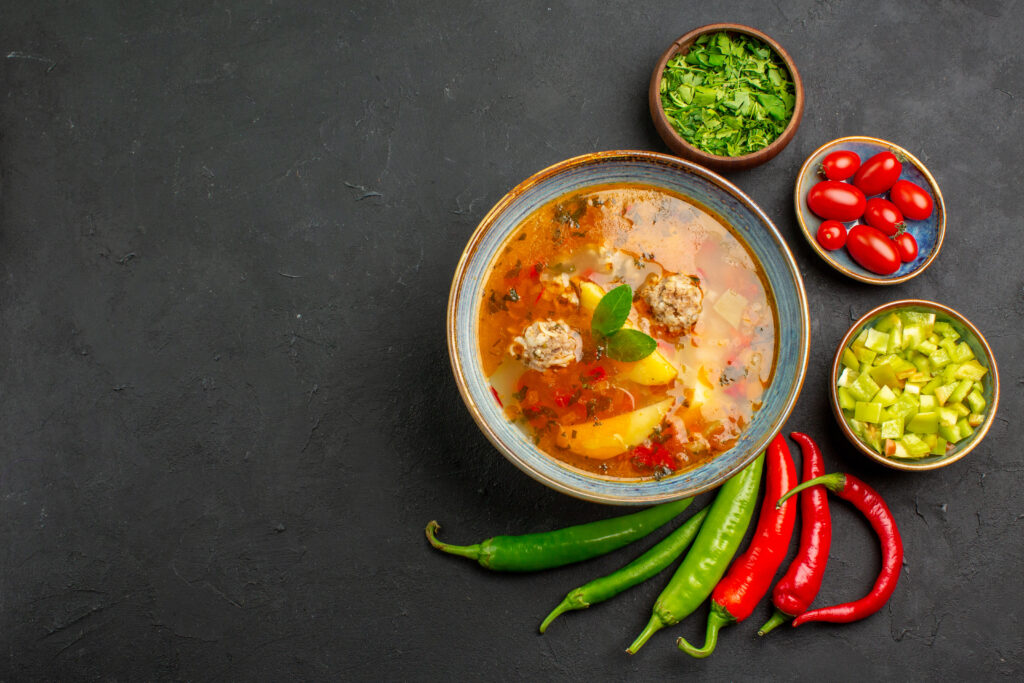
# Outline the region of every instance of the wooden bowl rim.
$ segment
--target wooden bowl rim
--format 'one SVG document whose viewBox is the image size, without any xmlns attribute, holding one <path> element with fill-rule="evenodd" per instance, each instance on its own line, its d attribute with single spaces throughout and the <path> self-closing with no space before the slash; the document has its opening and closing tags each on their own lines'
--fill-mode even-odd
<svg viewBox="0 0 1024 683">
<path fill-rule="evenodd" d="M 936 260 L 943 245 L 947 222 L 946 207 L 941 189 L 937 181 L 925 164 L 916 156 L 901 146 L 884 139 L 865 135 L 850 135 L 831 140 L 820 146 L 806 158 L 797 174 L 794 190 L 794 208 L 798 224 L 805 239 L 826 264 L 835 270 L 855 280 L 869 284 L 888 286 L 903 283 L 921 274 Z M 816 233 L 807 222 L 802 211 L 803 205 L 803 179 L 814 160 L 826 150 L 840 145 L 845 142 L 857 142 L 870 143 L 882 146 L 903 157 L 925 177 L 934 201 L 934 210 L 938 212 L 939 218 L 936 224 L 936 243 L 929 257 L 916 268 L 899 277 L 883 276 L 855 271 L 838 262 L 817 242 Z"/>
<path fill-rule="evenodd" d="M 851 326 L 838 345 L 831 369 L 829 394 L 832 411 L 845 437 L 861 453 L 889 468 L 904 471 L 929 471 L 942 468 L 961 460 L 977 447 L 986 436 L 995 418 L 1000 398 L 1000 386 L 998 368 L 994 353 L 981 331 L 963 315 L 953 308 L 934 301 L 922 299 L 901 299 L 875 307 L 858 318 Z M 984 421 L 971 437 L 971 441 L 956 453 L 931 462 L 892 459 L 876 452 L 864 443 L 853 433 L 839 405 L 836 385 L 840 372 L 842 352 L 851 342 L 857 330 L 872 320 L 889 311 L 896 311 L 909 307 L 928 308 L 961 324 L 972 334 L 985 353 L 992 384 L 992 400 Z"/>
<path fill-rule="evenodd" d="M 752 167 L 766 162 L 773 158 L 790 142 L 801 122 L 805 104 L 805 95 L 801 76 L 791 56 L 779 43 L 766 34 L 750 26 L 734 23 L 715 23 L 696 28 L 676 39 L 661 56 L 654 70 L 649 86 L 649 105 L 655 125 L 664 142 L 675 152 L 705 165 L 722 170 L 737 170 Z M 752 36 L 762 41 L 778 54 L 789 71 L 793 81 L 796 99 L 792 116 L 784 131 L 767 146 L 755 152 L 736 157 L 722 156 L 705 152 L 684 140 L 670 124 L 662 106 L 660 94 L 661 77 L 668 61 L 683 50 L 688 49 L 700 35 L 721 31 L 739 33 Z"/>
</svg>

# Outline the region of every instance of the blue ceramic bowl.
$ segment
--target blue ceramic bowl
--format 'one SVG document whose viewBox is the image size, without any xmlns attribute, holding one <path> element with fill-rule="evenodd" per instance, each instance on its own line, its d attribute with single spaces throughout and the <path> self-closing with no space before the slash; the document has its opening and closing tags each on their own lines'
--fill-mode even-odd
<svg viewBox="0 0 1024 683">
<path fill-rule="evenodd" d="M 610 151 L 581 156 L 561 162 L 530 177 L 502 198 L 481 221 L 462 255 L 452 283 L 447 318 L 447 336 L 453 372 L 466 405 L 485 435 L 511 462 L 538 481 L 577 498 L 612 504 L 653 504 L 695 495 L 720 485 L 754 459 L 783 425 L 793 408 L 804 379 L 809 350 L 809 317 L 805 289 L 793 258 L 778 230 L 754 202 L 728 181 L 701 166 L 667 155 L 638 151 Z M 661 187 L 688 197 L 722 217 L 746 243 L 762 264 L 776 303 L 777 327 L 780 336 L 773 378 L 765 394 L 763 404 L 734 447 L 703 466 L 658 481 L 618 480 L 575 469 L 538 449 L 523 431 L 508 421 L 492 395 L 478 352 L 478 322 L 484 284 L 495 254 L 518 225 L 534 210 L 557 197 L 592 186 L 618 182 L 639 183 Z"/>
<path fill-rule="evenodd" d="M 907 151 L 895 144 L 881 139 L 863 136 L 851 136 L 834 140 L 822 146 L 809 156 L 801 168 L 796 183 L 794 199 L 797 218 L 804 236 L 815 251 L 832 267 L 851 278 L 872 284 L 891 285 L 909 280 L 924 271 L 938 255 L 943 241 L 946 222 L 946 213 L 942 194 L 936 182 L 923 163 Z M 918 256 L 914 261 L 902 264 L 896 272 L 890 275 L 875 274 L 856 263 L 845 248 L 827 251 L 817 242 L 816 233 L 823 220 L 811 212 L 807 206 L 807 196 L 812 187 L 823 179 L 817 172 L 824 157 L 836 150 L 848 150 L 859 154 L 862 163 L 879 152 L 890 150 L 905 158 L 900 178 L 911 181 L 929 192 L 933 196 L 934 210 L 929 218 L 921 221 L 907 220 L 908 230 L 918 243 Z M 848 230 L 859 221 L 845 223 Z"/>
</svg>

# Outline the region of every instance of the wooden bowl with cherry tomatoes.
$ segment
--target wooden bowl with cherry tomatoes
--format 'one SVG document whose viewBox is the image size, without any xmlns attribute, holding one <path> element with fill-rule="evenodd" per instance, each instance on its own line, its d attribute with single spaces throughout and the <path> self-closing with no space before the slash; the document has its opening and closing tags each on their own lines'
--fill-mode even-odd
<svg viewBox="0 0 1024 683">
<path fill-rule="evenodd" d="M 937 182 L 922 162 L 902 147 L 881 139 L 863 136 L 850 136 L 830 141 L 811 154 L 800 169 L 794 192 L 795 209 L 801 230 L 811 247 L 833 268 L 854 279 L 871 284 L 890 285 L 906 281 L 921 273 L 935 260 L 942 246 L 946 223 L 945 205 Z"/>
</svg>

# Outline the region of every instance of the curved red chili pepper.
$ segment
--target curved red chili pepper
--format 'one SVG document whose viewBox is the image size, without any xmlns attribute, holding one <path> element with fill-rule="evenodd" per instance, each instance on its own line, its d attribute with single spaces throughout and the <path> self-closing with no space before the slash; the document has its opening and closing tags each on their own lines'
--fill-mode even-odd
<svg viewBox="0 0 1024 683">
<path fill-rule="evenodd" d="M 816 486 L 802 492 L 800 497 L 801 523 L 801 534 L 800 547 L 789 568 L 773 589 L 772 599 L 776 609 L 773 615 L 758 632 L 758 636 L 763 636 L 780 624 L 807 611 L 819 592 L 827 563 L 831 541 L 831 522 L 827 493 L 824 487 Z M 825 474 L 822 454 L 816 443 L 804 433 L 792 432 L 789 436 L 800 445 L 803 458 L 802 475 L 804 482 Z"/>
<path fill-rule="evenodd" d="M 866 517 L 879 538 L 882 552 L 882 568 L 870 592 L 866 596 L 855 601 L 809 611 L 796 617 L 793 622 L 794 627 L 812 621 L 821 621 L 845 623 L 865 618 L 881 609 L 893 593 L 902 567 L 903 555 L 902 541 L 892 514 L 880 495 L 864 482 L 850 474 L 834 473 L 804 482 L 779 499 L 779 504 L 784 504 L 785 500 L 798 491 L 821 484 L 852 504 Z"/>
<path fill-rule="evenodd" d="M 796 470 L 784 437 L 779 433 L 768 447 L 766 460 L 767 480 L 765 496 L 754 537 L 745 553 L 736 559 L 726 575 L 717 585 L 712 594 L 712 602 L 708 620 L 706 642 L 702 648 L 695 648 L 682 638 L 676 642 L 680 649 L 695 657 L 706 657 L 713 652 L 720 627 L 745 620 L 768 591 L 775 573 L 786 555 L 795 522 L 796 505 L 784 503 L 780 509 L 775 502 L 780 491 L 786 491 L 797 479 Z"/>
</svg>

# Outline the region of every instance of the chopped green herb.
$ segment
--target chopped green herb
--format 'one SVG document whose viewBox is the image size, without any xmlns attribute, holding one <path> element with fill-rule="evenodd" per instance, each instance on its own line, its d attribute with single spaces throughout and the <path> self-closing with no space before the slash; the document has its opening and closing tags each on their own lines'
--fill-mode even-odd
<svg viewBox="0 0 1024 683">
<path fill-rule="evenodd" d="M 735 157 L 755 152 L 767 146 L 783 132 L 792 116 L 795 103 L 795 86 L 781 58 L 762 42 L 750 36 L 721 32 L 700 36 L 686 55 L 675 55 L 666 65 L 660 85 L 663 109 L 672 126 L 686 141 L 704 151 L 721 156 Z"/>
<path fill-rule="evenodd" d="M 513 287 L 508 290 L 508 293 L 504 297 L 505 300 L 513 302 L 519 302 L 520 298 L 515 288 Z"/>
<path fill-rule="evenodd" d="M 554 218 L 558 223 L 567 224 L 575 228 L 579 228 L 579 219 L 586 213 L 587 203 L 586 199 L 576 195 L 569 199 L 558 203 L 554 208 Z"/>
<path fill-rule="evenodd" d="M 506 305 L 503 300 L 499 302 L 496 298 L 496 293 L 492 288 L 488 300 L 488 309 L 490 313 L 495 313 L 502 310 L 508 310 Z"/>
</svg>

